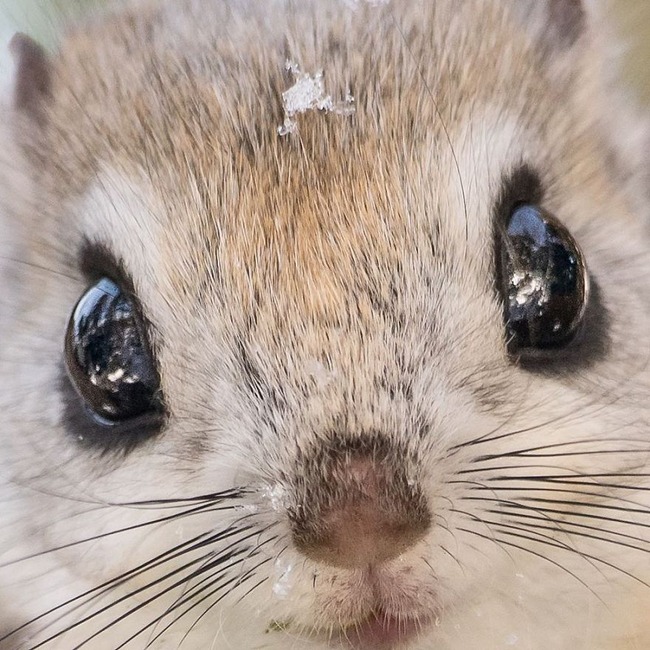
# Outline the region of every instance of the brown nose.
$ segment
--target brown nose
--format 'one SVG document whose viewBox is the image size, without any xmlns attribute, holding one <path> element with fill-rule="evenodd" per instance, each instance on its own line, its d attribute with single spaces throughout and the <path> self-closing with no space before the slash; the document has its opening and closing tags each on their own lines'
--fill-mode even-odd
<svg viewBox="0 0 650 650">
<path fill-rule="evenodd" d="M 431 517 L 421 492 L 407 477 L 404 457 L 386 450 L 385 444 L 370 450 L 349 450 L 329 451 L 307 466 L 303 481 L 302 499 L 291 515 L 294 542 L 299 550 L 311 559 L 337 567 L 348 568 L 365 568 L 381 564 L 402 554 L 424 536 L 430 525 Z"/>
</svg>

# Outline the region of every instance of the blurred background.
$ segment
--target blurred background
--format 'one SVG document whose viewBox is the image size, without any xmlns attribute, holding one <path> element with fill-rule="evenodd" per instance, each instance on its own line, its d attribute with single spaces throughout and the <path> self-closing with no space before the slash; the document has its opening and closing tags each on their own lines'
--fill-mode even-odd
<svg viewBox="0 0 650 650">
<path fill-rule="evenodd" d="M 625 61 L 625 69 L 626 77 L 632 85 L 645 106 L 650 107 L 650 0 L 610 0 L 613 12 L 618 22 L 627 46 Z"/>
<path fill-rule="evenodd" d="M 7 74 L 11 64 L 6 49 L 6 44 L 16 30 L 24 31 L 36 37 L 45 44 L 52 46 L 55 42 L 57 29 L 61 25 L 61 15 L 74 15 L 88 10 L 95 5 L 106 4 L 107 0 L 0 0 L 0 83 L 7 78 Z M 643 104 L 650 107 L 650 0 L 591 0 L 598 2 L 607 2 L 610 6 L 613 20 L 623 37 L 626 46 L 623 63 L 625 78 L 629 83 L 632 90 Z M 516 2 L 519 0 L 502 0 L 506 2 Z"/>
</svg>

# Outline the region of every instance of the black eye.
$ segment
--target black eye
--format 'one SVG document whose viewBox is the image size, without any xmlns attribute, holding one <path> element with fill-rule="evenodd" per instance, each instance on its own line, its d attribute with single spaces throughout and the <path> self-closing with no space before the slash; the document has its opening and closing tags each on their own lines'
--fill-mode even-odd
<svg viewBox="0 0 650 650">
<path fill-rule="evenodd" d="M 562 348 L 571 342 L 581 327 L 586 307 L 589 287 L 588 276 L 583 256 L 576 242 L 565 227 L 543 209 L 532 204 L 521 204 L 513 210 L 500 236 L 500 282 L 504 305 L 509 351 L 514 354 Z"/>
<path fill-rule="evenodd" d="M 121 290 L 117 284 L 103 277 L 84 294 L 74 309 L 67 329 L 65 343 L 65 354 L 68 373 L 76 390 L 94 416 L 105 424 L 117 424 L 161 409 L 159 394 L 159 377 L 147 344 L 145 331 L 134 300 Z"/>
</svg>

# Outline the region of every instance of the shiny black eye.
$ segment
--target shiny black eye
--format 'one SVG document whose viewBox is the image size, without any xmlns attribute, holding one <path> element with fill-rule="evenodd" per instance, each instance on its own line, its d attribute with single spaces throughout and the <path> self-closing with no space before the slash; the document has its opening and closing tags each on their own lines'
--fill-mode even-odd
<svg viewBox="0 0 650 650">
<path fill-rule="evenodd" d="M 569 344 L 580 330 L 587 305 L 589 282 L 584 258 L 576 242 L 565 227 L 543 209 L 531 204 L 520 204 L 512 212 L 499 237 L 498 246 L 500 250 L 500 285 L 504 306 L 509 353 L 532 353 L 560 348 Z"/>
<path fill-rule="evenodd" d="M 121 290 L 117 284 L 107 278 L 103 278 L 86 291 L 76 306 L 70 319 L 65 338 L 65 358 L 69 377 L 74 387 L 95 419 L 105 424 L 115 424 L 132 420 L 140 415 L 161 411 L 159 377 L 146 340 L 146 333 L 136 304 L 133 298 Z"/>
</svg>

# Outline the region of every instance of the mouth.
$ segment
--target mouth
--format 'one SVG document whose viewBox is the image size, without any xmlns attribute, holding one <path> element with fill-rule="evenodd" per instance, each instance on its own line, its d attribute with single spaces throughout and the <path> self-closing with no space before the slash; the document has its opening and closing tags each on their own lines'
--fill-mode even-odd
<svg viewBox="0 0 650 650">
<path fill-rule="evenodd" d="M 330 648 L 341 650 L 405 650 L 430 633 L 430 628 L 440 614 L 438 585 L 414 577 L 415 570 L 411 564 L 405 561 L 397 565 L 378 568 L 370 567 L 364 571 L 334 573 L 323 577 L 320 584 L 332 585 L 334 589 L 327 589 L 315 593 L 314 609 L 318 612 L 318 623 L 302 624 L 292 618 L 279 628 L 299 636 L 303 635 Z"/>
<path fill-rule="evenodd" d="M 405 616 L 396 616 L 380 610 L 360 622 L 346 628 L 340 640 L 355 650 L 386 650 L 398 647 L 405 647 L 416 639 L 419 634 L 429 621 L 421 617 L 415 618 L 409 618 Z"/>
</svg>

